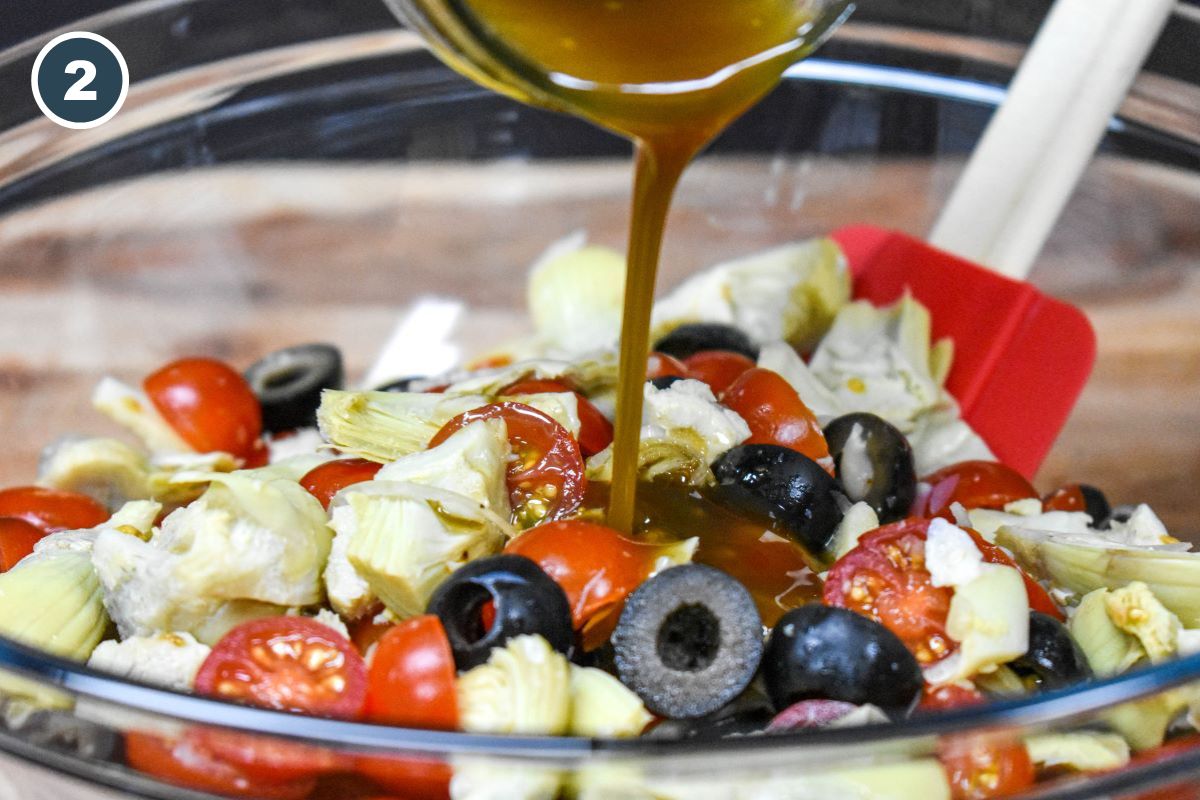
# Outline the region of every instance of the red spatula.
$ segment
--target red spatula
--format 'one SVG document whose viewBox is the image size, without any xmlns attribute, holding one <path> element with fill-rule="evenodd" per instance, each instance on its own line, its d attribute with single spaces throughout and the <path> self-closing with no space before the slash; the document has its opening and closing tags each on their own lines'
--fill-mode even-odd
<svg viewBox="0 0 1200 800">
<path fill-rule="evenodd" d="M 847 253 L 854 279 L 855 296 L 879 305 L 892 303 L 907 290 L 931 310 L 933 336 L 952 338 L 956 354 L 946 388 L 960 403 L 964 419 L 982 436 L 1000 460 L 1032 478 L 1068 417 L 1089 376 L 1096 356 L 1096 336 L 1082 311 L 1047 296 L 1023 281 L 1097 146 L 1111 118 L 1175 5 L 1173 0 L 1058 0 L 1011 84 L 1004 104 L 996 113 L 930 238 L 939 248 L 900 233 L 867 226 L 844 227 L 833 235 Z"/>
</svg>

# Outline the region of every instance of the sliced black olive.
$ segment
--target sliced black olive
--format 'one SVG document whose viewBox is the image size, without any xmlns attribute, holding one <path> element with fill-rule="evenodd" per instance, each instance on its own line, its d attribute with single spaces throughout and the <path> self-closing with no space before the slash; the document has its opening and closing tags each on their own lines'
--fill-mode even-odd
<svg viewBox="0 0 1200 800">
<path fill-rule="evenodd" d="M 717 482 L 713 494 L 714 499 L 736 511 L 767 519 L 778 530 L 818 556 L 826 550 L 843 515 L 840 487 L 818 463 L 796 451 L 775 445 L 756 444 L 736 446 L 724 454 L 711 466 Z"/>
<path fill-rule="evenodd" d="M 710 739 L 758 734 L 767 728 L 774 716 L 773 708 L 768 698 L 753 686 L 716 711 L 695 719 L 679 719 L 665 720 L 654 728 L 647 736 L 653 739 Z"/>
<path fill-rule="evenodd" d="M 651 379 L 649 381 L 655 388 L 661 390 L 666 389 L 678 381 L 685 380 L 683 377 L 671 375 L 662 376 Z"/>
<path fill-rule="evenodd" d="M 423 379 L 422 376 L 409 376 L 396 379 L 375 387 L 373 391 L 388 392 L 406 392 L 411 391 L 411 385 L 415 382 Z"/>
<path fill-rule="evenodd" d="M 275 433 L 314 425 L 322 391 L 326 389 L 341 389 L 344 381 L 342 358 L 337 348 L 327 344 L 308 344 L 278 350 L 257 361 L 245 371 L 244 376 L 259 399 L 262 409 L 264 432 Z"/>
<path fill-rule="evenodd" d="M 836 700 L 859 705 L 870 703 L 893 715 L 902 715 L 908 711 L 919 696 L 923 687 L 922 673 L 915 658 L 896 635 L 875 621 L 845 609 L 812 604 L 788 612 L 778 622 L 771 633 L 763 659 L 763 677 L 766 688 L 777 709 L 784 709 L 801 700 L 812 699 Z"/>
<path fill-rule="evenodd" d="M 833 460 L 838 481 L 846 495 L 855 502 L 864 501 L 873 508 L 883 525 L 906 517 L 916 495 L 917 480 L 912 450 L 907 440 L 899 430 L 878 416 L 867 413 L 854 413 L 834 419 L 823 430 Z"/>
<path fill-rule="evenodd" d="M 1091 679 L 1093 674 L 1085 656 L 1064 625 L 1053 617 L 1033 610 L 1030 614 L 1029 648 L 1025 655 L 1011 663 L 1012 668 L 1020 672 L 1032 673 L 1042 688 L 1048 690 L 1063 688 Z"/>
<path fill-rule="evenodd" d="M 733 326 L 717 323 L 692 323 L 680 326 L 657 341 L 651 349 L 682 360 L 698 352 L 712 350 L 724 350 L 738 353 L 756 361 L 760 350 L 745 333 Z"/>
<path fill-rule="evenodd" d="M 1112 508 L 1104 493 L 1099 489 L 1093 486 L 1085 484 L 1080 484 L 1079 489 L 1084 499 L 1085 511 L 1092 519 L 1094 525 L 1100 525 L 1108 522 L 1112 514 Z"/>
<path fill-rule="evenodd" d="M 502 647 L 511 638 L 525 634 L 540 634 L 554 649 L 569 655 L 574 643 L 574 637 L 569 602 L 562 588 L 533 561 L 522 556 L 508 554 L 489 557 L 471 562 L 457 570 L 436 589 L 428 605 L 427 612 L 438 616 L 444 626 L 458 670 L 467 670 L 486 662 L 493 648 Z M 483 607 L 490 600 L 494 608 L 494 620 L 490 628 L 484 629 L 482 618 Z"/>
<path fill-rule="evenodd" d="M 644 583 L 630 595 L 612 638 L 619 679 L 640 697 L 652 712 L 671 719 L 697 718 L 717 710 L 745 690 L 757 671 L 763 648 L 761 619 L 751 595 L 740 583 L 722 571 L 704 565 L 690 564 L 667 569 Z"/>
</svg>

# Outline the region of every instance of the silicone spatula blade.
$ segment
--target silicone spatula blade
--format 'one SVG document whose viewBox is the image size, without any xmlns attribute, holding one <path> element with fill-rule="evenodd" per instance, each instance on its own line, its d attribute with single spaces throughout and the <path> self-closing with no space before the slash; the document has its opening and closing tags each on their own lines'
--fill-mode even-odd
<svg viewBox="0 0 1200 800">
<path fill-rule="evenodd" d="M 832 234 L 847 255 L 853 277 L 855 297 L 880 305 L 892 304 L 907 291 L 930 310 L 934 338 L 951 337 L 956 354 L 945 386 L 960 404 L 963 417 L 986 442 L 999 460 L 1032 479 L 1067 419 L 1092 371 L 1096 355 L 1096 336 L 1089 321 L 1079 309 L 1048 296 L 1029 283 L 1010 279 L 904 234 L 869 225 L 845 227 Z"/>
</svg>

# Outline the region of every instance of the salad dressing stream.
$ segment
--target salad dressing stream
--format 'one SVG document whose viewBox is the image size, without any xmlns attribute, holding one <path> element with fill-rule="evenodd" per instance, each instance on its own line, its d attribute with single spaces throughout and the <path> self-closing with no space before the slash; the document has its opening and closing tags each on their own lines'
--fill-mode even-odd
<svg viewBox="0 0 1200 800">
<path fill-rule="evenodd" d="M 738 116 L 776 86 L 784 70 L 810 52 L 846 12 L 848 0 L 495 0 L 388 0 L 401 17 L 420 31 L 443 59 L 472 78 L 521 101 L 582 116 L 635 142 L 635 173 L 620 353 L 619 386 L 613 448 L 613 477 L 606 521 L 625 533 L 634 532 L 639 443 L 652 302 L 661 241 L 672 194 L 682 172 L 698 151 Z"/>
</svg>

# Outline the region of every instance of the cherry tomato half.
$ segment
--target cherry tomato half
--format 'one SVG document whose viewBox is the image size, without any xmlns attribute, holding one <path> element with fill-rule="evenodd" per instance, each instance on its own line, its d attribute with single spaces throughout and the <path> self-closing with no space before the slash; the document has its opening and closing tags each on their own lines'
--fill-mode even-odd
<svg viewBox="0 0 1200 800">
<path fill-rule="evenodd" d="M 261 441 L 262 419 L 261 408 L 257 397 L 242 375 L 220 361 L 207 358 L 185 358 L 167 364 L 144 379 L 143 388 L 156 409 L 184 440 L 199 452 L 226 452 L 251 464 L 264 463 L 265 447 Z"/>
<path fill-rule="evenodd" d="M 46 531 L 22 519 L 14 517 L 0 517 L 0 572 L 5 572 L 13 568 L 19 561 L 32 553 L 35 544 L 47 535 Z"/>
<path fill-rule="evenodd" d="M 575 630 L 585 632 L 585 646 L 603 643 L 606 620 L 614 624 L 627 596 L 644 581 L 652 570 L 660 548 L 627 539 L 611 528 L 581 520 L 565 520 L 537 526 L 518 536 L 507 545 L 504 552 L 524 556 L 534 561 L 563 588 L 569 599 Z M 591 642 L 598 636 L 601 642 Z"/>
<path fill-rule="evenodd" d="M 324 624 L 304 617 L 269 617 L 244 623 L 234 628 L 219 641 L 202 665 L 195 679 L 195 686 L 198 693 L 272 709 L 322 716 L 352 719 L 360 716 L 366 697 L 366 665 L 349 640 Z"/>
<path fill-rule="evenodd" d="M 944 745 L 938 755 L 950 783 L 952 800 L 979 800 L 1012 796 L 1020 793 L 1034 784 L 1036 771 L 1025 746 L 1021 741 L 994 736 L 957 738 Z"/>
<path fill-rule="evenodd" d="M 405 800 L 450 800 L 450 781 L 453 773 L 449 764 L 430 758 L 422 758 L 418 756 L 362 756 L 357 759 L 357 770 L 387 791 L 396 793 Z"/>
<path fill-rule="evenodd" d="M 446 423 L 431 440 L 429 447 L 437 446 L 455 432 L 475 421 L 497 418 L 503 419 L 507 426 L 509 441 L 515 456 L 508 469 L 507 482 L 515 520 L 526 527 L 570 514 L 581 505 L 586 488 L 583 459 L 578 444 L 568 431 L 552 418 L 529 406 L 513 402 L 502 402 L 481 407 L 462 414 Z"/>
<path fill-rule="evenodd" d="M 671 377 L 688 378 L 692 377 L 687 368 L 681 361 L 667 354 L 652 351 L 648 358 L 646 379 L 650 380 L 662 377 Z"/>
<path fill-rule="evenodd" d="M 613 425 L 588 399 L 578 392 L 574 392 L 581 424 L 578 440 L 582 454 L 586 458 L 596 454 L 608 446 L 613 440 Z M 544 380 L 528 380 L 515 383 L 501 390 L 500 395 L 515 395 L 545 393 L 555 393 L 573 391 L 570 387 L 560 381 Z"/>
<path fill-rule="evenodd" d="M 933 664 L 952 653 L 958 646 L 946 633 L 945 628 L 953 592 L 950 587 L 935 587 L 925 564 L 925 545 L 928 520 L 904 520 L 865 534 L 856 547 L 837 561 L 829 570 L 823 590 L 823 601 L 826 605 L 848 608 L 878 621 L 898 636 L 915 656 L 922 666 Z"/>
<path fill-rule="evenodd" d="M 229 796 L 261 798 L 265 800 L 301 800 L 311 793 L 315 785 L 314 778 L 275 783 L 254 778 L 233 765 L 220 759 L 206 749 L 195 739 L 186 737 L 174 742 L 153 735 L 129 731 L 125 736 L 125 753 L 128 764 L 135 769 L 166 782 L 187 788 Z"/>
<path fill-rule="evenodd" d="M 973 687 L 954 683 L 937 686 L 926 685 L 917 708 L 921 712 L 928 712 L 947 711 L 981 704 L 985 702 L 983 694 Z"/>
<path fill-rule="evenodd" d="M 699 351 L 684 359 L 683 362 L 690 376 L 709 385 L 715 395 L 719 396 L 745 372 L 755 368 L 755 362 L 740 353 L 718 350 Z"/>
<path fill-rule="evenodd" d="M 1037 492 L 1027 480 L 1013 469 L 997 462 L 981 461 L 965 461 L 944 468 L 922 479 L 930 488 L 927 495 L 918 498 L 917 507 L 912 511 L 915 516 L 932 517 L 939 516 L 950 521 L 954 521 L 951 505 L 958 502 L 965 508 L 1003 509 L 1006 504 L 1018 500 L 1038 497 Z"/>
<path fill-rule="evenodd" d="M 33 486 L 21 486 L 0 490 L 0 517 L 13 517 L 22 519 L 48 533 L 63 530 L 71 530 L 95 527 L 109 519 L 110 515 L 105 507 L 89 496 L 74 492 Z"/>
<path fill-rule="evenodd" d="M 776 372 L 760 368 L 753 368 L 743 373 L 722 395 L 721 402 L 741 416 L 751 429 L 751 437 L 743 444 L 771 444 L 791 448 L 822 464 L 827 470 L 832 471 L 829 449 L 815 416 L 802 401 L 793 387 Z"/>
<path fill-rule="evenodd" d="M 458 711 L 455 685 L 456 673 L 452 650 L 441 622 L 437 616 L 425 615 L 408 619 L 389 630 L 379 641 L 369 668 L 365 715 L 368 720 L 399 726 L 453 731 L 458 726 Z"/>
<path fill-rule="evenodd" d="M 383 464 L 364 459 L 351 458 L 333 460 L 317 466 L 304 475 L 300 480 L 300 484 L 321 503 L 327 511 L 334 494 L 347 486 L 372 480 Z"/>
</svg>

